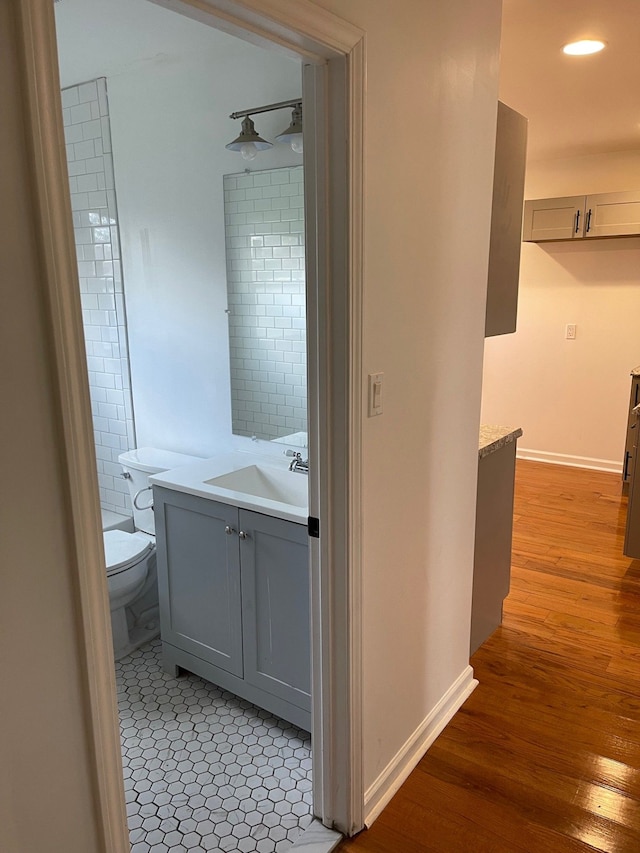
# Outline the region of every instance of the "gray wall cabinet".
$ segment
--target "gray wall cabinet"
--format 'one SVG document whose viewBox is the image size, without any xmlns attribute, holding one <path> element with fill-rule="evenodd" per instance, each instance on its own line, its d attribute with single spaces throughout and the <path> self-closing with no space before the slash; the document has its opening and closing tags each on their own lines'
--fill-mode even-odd
<svg viewBox="0 0 640 853">
<path fill-rule="evenodd" d="M 585 195 L 575 197 L 568 197 L 530 200 L 526 201 L 524 211 L 523 240 L 531 242 L 557 241 L 574 239 L 581 236 L 584 217 Z"/>
<path fill-rule="evenodd" d="M 525 202 L 523 240 L 531 242 L 540 242 L 611 237 L 636 236 L 640 235 L 640 191 L 606 193 L 569 197 L 529 200 Z"/>
<path fill-rule="evenodd" d="M 499 101 L 498 108 L 491 223 L 485 331 L 485 337 L 515 332 L 516 327 L 521 244 L 528 120 Z"/>
<path fill-rule="evenodd" d="M 180 669 L 188 670 L 309 731 L 311 726 L 310 624 L 308 534 L 305 526 L 157 486 L 154 491 L 163 664 L 167 672 L 178 674 Z"/>
</svg>

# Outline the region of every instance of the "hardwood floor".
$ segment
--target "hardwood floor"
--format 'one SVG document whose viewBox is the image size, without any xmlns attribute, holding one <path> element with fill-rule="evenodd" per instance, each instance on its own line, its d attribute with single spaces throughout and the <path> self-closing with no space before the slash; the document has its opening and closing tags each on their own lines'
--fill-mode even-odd
<svg viewBox="0 0 640 853">
<path fill-rule="evenodd" d="M 476 653 L 471 661 L 480 684 L 370 830 L 342 844 L 340 853 L 424 853 L 587 853 L 640 853 L 640 563 L 622 555 L 626 502 L 616 475 L 521 461 L 517 462 L 511 592 L 505 603 L 503 624 Z"/>
</svg>

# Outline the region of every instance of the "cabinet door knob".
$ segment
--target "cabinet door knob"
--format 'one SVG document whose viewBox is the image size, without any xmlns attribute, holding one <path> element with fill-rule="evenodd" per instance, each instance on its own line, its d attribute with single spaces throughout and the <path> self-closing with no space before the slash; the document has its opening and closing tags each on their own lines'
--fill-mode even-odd
<svg viewBox="0 0 640 853">
<path fill-rule="evenodd" d="M 240 539 L 241 539 L 245 540 L 250 538 L 249 534 L 244 531 L 240 530 L 239 535 Z"/>
<path fill-rule="evenodd" d="M 225 525 L 225 533 L 228 535 L 230 535 L 234 533 L 235 532 L 233 528 L 231 526 L 227 525 L 226 527 Z"/>
</svg>

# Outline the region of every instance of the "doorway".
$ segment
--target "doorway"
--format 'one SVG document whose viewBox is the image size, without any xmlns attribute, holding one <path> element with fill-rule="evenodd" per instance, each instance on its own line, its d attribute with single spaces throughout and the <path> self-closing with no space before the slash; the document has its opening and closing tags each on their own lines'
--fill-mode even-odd
<svg viewBox="0 0 640 853">
<path fill-rule="evenodd" d="M 313 350 L 311 370 L 320 389 L 312 411 L 312 463 L 326 448 L 323 463 L 312 477 L 311 510 L 322 522 L 321 540 L 312 543 L 312 601 L 316 625 L 313 636 L 314 680 L 314 750 L 322 757 L 315 778 L 314 811 L 324 822 L 349 832 L 361 827 L 361 783 L 359 791 L 359 733 L 358 634 L 350 615 L 359 577 L 348 574 L 358 553 L 357 539 L 348 531 L 360 496 L 344 489 L 344 481 L 358 482 L 358 414 L 349 409 L 349 390 L 359 375 L 358 288 L 338 287 L 341 296 L 329 301 L 327 292 L 312 293 L 313 311 L 317 310 L 315 336 L 326 333 L 324 350 Z M 96 521 L 92 512 L 95 475 L 85 461 L 92 458 L 87 435 L 87 396 L 80 337 L 73 316 L 78 310 L 77 297 L 63 283 L 60 270 L 70 270 L 70 244 L 61 225 L 68 210 L 68 191 L 63 184 L 55 139 L 60 137 L 60 116 L 39 107 L 59 101 L 52 47 L 43 47 L 52 31 L 52 19 L 44 4 L 36 13 L 24 7 L 24 49 L 28 55 L 37 57 L 27 96 L 40 121 L 31 133 L 43 165 L 37 190 L 43 227 L 49 236 L 56 232 L 62 239 L 50 241 L 46 261 L 48 284 L 62 298 L 53 321 L 53 332 L 60 355 L 56 378 L 67 417 L 64 441 L 69 457 L 68 475 L 75 521 L 78 562 L 83 568 L 79 583 L 85 618 L 88 684 L 98 765 L 96 785 L 111 849 L 126 849 L 116 815 L 120 812 L 121 782 L 114 777 L 116 744 L 111 703 L 112 683 L 105 668 L 108 658 L 104 584 L 98 573 L 102 556 L 96 544 Z M 327 274 L 328 287 L 359 278 L 358 264 L 360 233 L 358 156 L 349 171 L 343 155 L 332 154 L 332 138 L 354 137 L 359 145 L 363 59 L 361 33 L 337 20 L 340 38 L 328 38 L 325 15 L 315 20 L 311 14 L 294 49 L 308 61 L 304 92 L 312 95 L 310 121 L 327 120 L 325 105 L 328 91 L 336 108 L 327 133 L 311 139 L 307 154 L 314 173 L 309 188 L 314 200 L 314 228 L 328 212 L 333 249 L 330 260 L 326 251 L 327 234 L 321 234 L 311 265 L 317 282 L 319 269 Z M 223 12 L 226 24 L 242 31 L 250 21 L 262 39 L 283 42 L 282 27 L 287 25 L 275 15 L 245 14 L 244 20 Z M 345 82 L 350 77 L 352 97 L 347 100 Z M 348 437 L 336 446 L 331 433 Z M 351 248 L 351 268 L 347 268 L 347 247 Z M 349 75 L 343 57 L 351 55 Z M 320 591 L 326 593 L 320 608 Z M 351 134 L 344 132 L 348 120 Z"/>
<path fill-rule="evenodd" d="M 63 114 L 92 407 L 109 589 L 120 576 L 111 551 L 132 542 L 131 526 L 153 536 L 153 519 L 136 511 L 148 498 L 132 499 L 140 488 L 134 463 L 156 448 L 206 458 L 228 452 L 242 431 L 246 452 L 283 455 L 288 433 L 305 430 L 304 293 L 302 155 L 277 144 L 237 177 L 226 174 L 246 161 L 223 145 L 236 126 L 227 116 L 238 105 L 301 95 L 301 64 L 143 1 L 109 4 L 66 0 L 56 5 Z M 208 683 L 194 676 L 204 652 L 179 680 L 167 672 L 166 648 L 159 641 L 157 555 L 146 560 L 147 576 L 142 592 L 125 608 L 129 628 L 114 634 L 126 808 L 132 849 L 180 845 L 219 849 L 286 848 L 312 821 L 310 733 L 291 724 L 296 720 L 266 703 L 258 707 L 220 688 L 234 689 L 211 671 Z M 178 607 L 178 593 L 192 600 L 196 582 L 186 568 L 173 593 L 171 612 Z M 222 621 L 214 591 L 202 613 L 206 623 Z M 309 638 L 302 636 L 308 664 L 297 674 L 309 697 Z M 309 634 L 308 602 L 303 600 L 300 619 Z M 188 623 L 193 637 L 197 618 L 190 600 Z M 288 397 L 301 400 L 289 415 Z M 249 678 L 246 661 L 239 694 Z M 163 642 L 171 631 L 163 624 Z"/>
</svg>

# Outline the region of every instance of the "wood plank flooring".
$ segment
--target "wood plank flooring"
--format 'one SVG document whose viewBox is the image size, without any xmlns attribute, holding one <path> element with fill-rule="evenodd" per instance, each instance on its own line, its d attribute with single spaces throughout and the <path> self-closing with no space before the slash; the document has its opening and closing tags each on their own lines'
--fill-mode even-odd
<svg viewBox="0 0 640 853">
<path fill-rule="evenodd" d="M 370 830 L 342 844 L 340 853 L 588 853 L 640 853 L 640 562 L 622 556 L 626 504 L 617 475 L 517 461 L 511 592 L 505 603 L 503 624 L 475 654 L 471 661 L 480 684 Z"/>
</svg>

